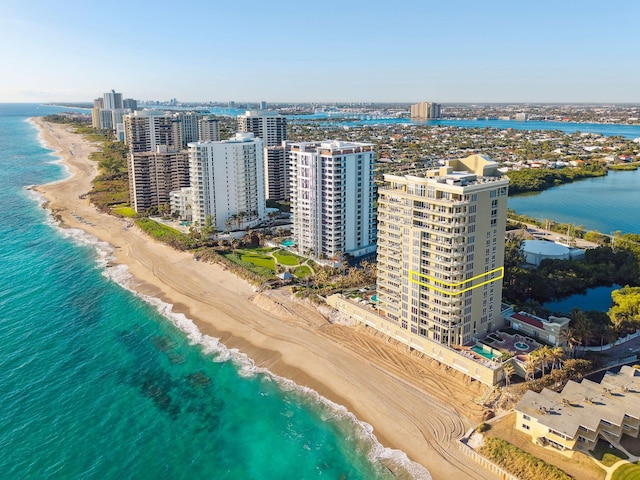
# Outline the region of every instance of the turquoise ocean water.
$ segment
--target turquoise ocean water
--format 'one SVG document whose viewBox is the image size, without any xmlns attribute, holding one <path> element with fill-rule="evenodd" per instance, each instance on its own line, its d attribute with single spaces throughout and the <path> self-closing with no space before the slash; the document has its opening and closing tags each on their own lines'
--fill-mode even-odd
<svg viewBox="0 0 640 480">
<path fill-rule="evenodd" d="M 108 267 L 109 248 L 76 231 L 64 231 L 56 227 L 27 186 L 63 178 L 64 172 L 51 153 L 38 142 L 37 131 L 26 118 L 56 112 L 54 107 L 0 104 L 0 194 L 3 211 L 0 215 L 0 406 L 0 478 L 23 479 L 384 479 L 393 478 L 380 461 L 404 462 L 417 478 L 430 478 L 425 471 L 407 461 L 404 454 L 383 449 L 371 439 L 371 431 L 340 407 L 322 402 L 315 395 L 265 373 L 255 372 L 249 362 L 234 357 L 213 339 L 201 336 L 187 319 L 159 313 L 168 307 L 152 299 L 141 300 L 125 288 L 128 273 L 120 267 Z"/>
</svg>

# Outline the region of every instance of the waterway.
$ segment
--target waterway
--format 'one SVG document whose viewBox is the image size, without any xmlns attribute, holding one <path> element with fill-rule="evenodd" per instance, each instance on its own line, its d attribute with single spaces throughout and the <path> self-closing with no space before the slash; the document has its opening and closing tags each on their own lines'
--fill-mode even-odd
<svg viewBox="0 0 640 480">
<path fill-rule="evenodd" d="M 344 112 L 322 112 L 313 114 L 287 116 L 289 123 L 302 123 L 312 121 L 319 121 L 319 126 L 328 127 L 357 127 L 383 125 L 416 125 L 439 126 L 453 126 L 465 128 L 488 128 L 501 130 L 510 129 L 528 131 L 536 130 L 551 131 L 560 131 L 566 133 L 584 132 L 600 134 L 606 136 L 621 136 L 628 139 L 640 138 L 640 125 L 612 124 L 540 121 L 494 120 L 477 119 L 435 120 L 424 122 L 414 122 L 409 118 L 383 117 L 365 114 Z M 213 108 L 209 110 L 211 114 L 226 116 L 237 116 L 245 113 L 245 109 L 229 108 Z"/>
<path fill-rule="evenodd" d="M 584 226 L 588 230 L 596 230 L 607 234 L 618 230 L 624 233 L 640 233 L 640 170 L 634 171 L 610 171 L 607 176 L 585 179 L 556 187 L 540 192 L 535 192 L 509 197 L 508 207 L 519 213 L 537 219 L 551 219 L 558 222 Z"/>
</svg>

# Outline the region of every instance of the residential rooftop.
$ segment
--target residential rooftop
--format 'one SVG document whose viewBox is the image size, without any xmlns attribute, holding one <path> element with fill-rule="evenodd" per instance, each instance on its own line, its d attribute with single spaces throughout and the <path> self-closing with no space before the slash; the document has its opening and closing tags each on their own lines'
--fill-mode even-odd
<svg viewBox="0 0 640 480">
<path fill-rule="evenodd" d="M 514 409 L 533 418 L 546 426 L 571 438 L 575 438 L 581 426 L 591 431 L 596 431 L 601 421 L 605 421 L 618 426 L 622 425 L 625 415 L 640 419 L 640 371 L 628 366 L 623 366 L 619 373 L 607 372 L 602 381 L 598 383 L 586 379 L 579 383 L 570 380 L 560 393 L 545 389 L 538 393 L 528 390 Z"/>
</svg>

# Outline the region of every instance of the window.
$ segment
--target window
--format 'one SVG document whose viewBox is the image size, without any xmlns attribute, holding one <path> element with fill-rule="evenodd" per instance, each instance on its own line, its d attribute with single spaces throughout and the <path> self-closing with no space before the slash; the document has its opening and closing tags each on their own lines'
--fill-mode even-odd
<svg viewBox="0 0 640 480">
<path fill-rule="evenodd" d="M 524 423 L 522 424 L 522 428 L 524 428 L 526 430 L 530 430 L 530 426 Z"/>
</svg>

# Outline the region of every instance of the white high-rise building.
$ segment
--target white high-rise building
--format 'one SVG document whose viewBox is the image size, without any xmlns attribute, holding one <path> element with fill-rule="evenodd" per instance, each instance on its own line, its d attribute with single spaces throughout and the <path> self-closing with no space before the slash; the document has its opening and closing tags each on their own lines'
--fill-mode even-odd
<svg viewBox="0 0 640 480">
<path fill-rule="evenodd" d="M 461 160 L 451 160 L 445 166 L 418 176 L 385 175 L 385 186 L 379 189 L 378 206 L 377 295 L 379 314 L 385 318 L 387 331 L 396 330 L 396 336 L 407 338 L 413 335 L 448 345 L 468 344 L 503 325 L 501 310 L 502 279 L 504 275 L 504 251 L 507 207 L 508 179 L 498 171 L 498 164 L 481 155 L 473 155 Z"/>
<path fill-rule="evenodd" d="M 199 141 L 198 128 L 199 119 L 203 116 L 195 112 L 179 112 L 174 114 L 174 118 L 180 122 L 180 128 L 183 146 L 185 146 L 189 143 Z"/>
<path fill-rule="evenodd" d="M 112 90 L 103 94 L 103 104 L 102 108 L 106 110 L 114 110 L 123 108 L 123 100 L 122 93 L 116 93 L 115 90 Z"/>
<path fill-rule="evenodd" d="M 284 144 L 287 138 L 287 118 L 273 111 L 257 110 L 251 110 L 238 117 L 238 129 L 242 132 L 250 132 L 264 141 L 264 158 L 265 164 L 264 168 L 265 178 L 266 198 L 273 200 L 288 200 L 290 196 L 289 161 Z"/>
<path fill-rule="evenodd" d="M 193 200 L 192 211 L 192 220 L 202 226 L 210 214 L 214 227 L 220 231 L 250 228 L 265 220 L 265 208 L 263 158 L 263 141 L 250 133 L 238 133 L 232 139 L 214 142 L 210 141 L 196 142 L 188 144 L 189 152 L 190 175 Z"/>
<path fill-rule="evenodd" d="M 170 192 L 170 205 L 172 214 L 176 214 L 181 220 L 192 221 L 192 208 L 193 200 L 192 189 L 189 187 L 184 187 L 180 189 Z"/>
<path fill-rule="evenodd" d="M 373 144 L 328 140 L 321 142 L 303 142 L 290 144 L 291 170 L 291 210 L 293 217 L 293 239 L 299 252 L 319 258 L 330 258 L 345 254 L 356 257 L 372 253 L 376 247 L 376 219 L 374 207 L 375 196 Z"/>
</svg>

